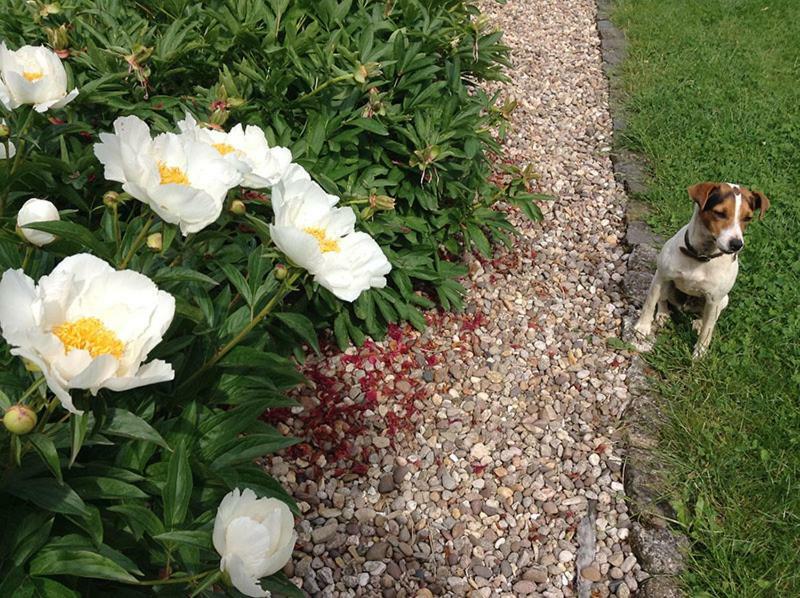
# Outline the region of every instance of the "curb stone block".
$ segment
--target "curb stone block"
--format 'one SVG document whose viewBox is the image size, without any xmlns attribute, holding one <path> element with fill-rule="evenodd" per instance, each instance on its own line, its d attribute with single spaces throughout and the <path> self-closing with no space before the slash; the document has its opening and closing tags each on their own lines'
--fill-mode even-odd
<svg viewBox="0 0 800 598">
<path fill-rule="evenodd" d="M 629 425 L 625 435 L 626 457 L 624 484 L 634 519 L 630 534 L 630 543 L 643 571 L 651 576 L 641 582 L 638 595 L 645 598 L 683 598 L 679 576 L 684 570 L 684 557 L 689 543 L 684 535 L 669 527 L 669 521 L 674 518 L 674 512 L 664 499 L 664 468 L 657 455 L 659 421 L 664 421 L 659 397 L 653 394 L 647 383 L 647 365 L 640 356 L 635 356 L 628 371 L 628 389 L 631 400 L 625 416 Z M 625 242 L 631 249 L 627 264 L 628 270 L 620 284 L 630 305 L 640 307 L 649 287 L 662 238 L 655 234 L 645 222 L 649 209 L 644 203 L 629 197 L 626 207 L 627 230 Z M 618 138 L 624 134 L 626 123 L 617 73 L 618 67 L 624 58 L 626 42 L 623 34 L 610 20 L 614 0 L 597 0 L 597 28 L 600 36 L 604 72 L 608 78 L 614 137 Z M 611 154 L 615 177 L 622 185 L 628 196 L 646 194 L 646 168 L 641 158 L 628 150 L 615 149 Z M 649 348 L 648 344 L 632 337 L 633 316 L 626 317 L 621 337 L 643 350 Z"/>
</svg>

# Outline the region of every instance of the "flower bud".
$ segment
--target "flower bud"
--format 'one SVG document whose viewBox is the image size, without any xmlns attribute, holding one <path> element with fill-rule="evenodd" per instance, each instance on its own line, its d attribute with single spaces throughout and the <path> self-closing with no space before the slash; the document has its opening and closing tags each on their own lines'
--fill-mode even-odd
<svg viewBox="0 0 800 598">
<path fill-rule="evenodd" d="M 66 25 L 64 23 L 58 27 L 49 27 L 45 28 L 49 44 L 57 53 L 62 50 L 64 50 L 69 47 L 69 38 Z"/>
<path fill-rule="evenodd" d="M 10 433 L 18 435 L 24 435 L 29 433 L 35 427 L 38 418 L 35 412 L 25 405 L 18 404 L 10 407 L 5 413 L 3 419 L 3 424 Z"/>
<path fill-rule="evenodd" d="M 146 242 L 148 248 L 155 252 L 161 251 L 163 246 L 163 241 L 162 234 L 159 232 L 148 235 Z"/>
<path fill-rule="evenodd" d="M 48 17 L 49 15 L 61 13 L 61 8 L 58 2 L 54 3 L 49 3 L 42 5 L 39 11 L 39 15 L 44 18 Z"/>
<path fill-rule="evenodd" d="M 41 368 L 31 360 L 23 358 L 23 364 L 26 370 L 33 373 L 41 372 Z"/>
<path fill-rule="evenodd" d="M 371 194 L 369 198 L 370 206 L 376 209 L 389 211 L 395 209 L 395 199 L 389 196 L 383 195 Z"/>
<path fill-rule="evenodd" d="M 119 203 L 119 193 L 112 191 L 107 191 L 103 196 L 103 202 L 106 207 L 112 208 Z"/>
<path fill-rule="evenodd" d="M 276 264 L 274 268 L 274 275 L 277 280 L 284 280 L 288 273 L 286 266 L 282 264 Z"/>
<path fill-rule="evenodd" d="M 369 76 L 369 72 L 366 66 L 360 63 L 356 68 L 353 75 L 355 81 L 361 84 L 365 83 L 368 76 Z"/>
<path fill-rule="evenodd" d="M 49 233 L 42 231 L 24 228 L 26 225 L 34 223 L 56 221 L 61 220 L 56 206 L 52 202 L 41 199 L 33 198 L 26 201 L 20 209 L 17 215 L 17 232 L 21 238 L 30 243 L 39 247 L 50 243 L 55 240 L 55 236 Z"/>
<path fill-rule="evenodd" d="M 10 135 L 10 129 L 6 123 L 5 120 L 0 120 L 0 141 L 5 139 L 9 137 Z"/>
<path fill-rule="evenodd" d="M 229 210 L 234 214 L 240 216 L 246 214 L 246 206 L 243 201 L 237 199 L 232 201 Z"/>
<path fill-rule="evenodd" d="M 221 126 L 226 122 L 230 115 L 229 111 L 224 108 L 217 108 L 212 111 L 209 120 L 209 124 Z"/>
</svg>

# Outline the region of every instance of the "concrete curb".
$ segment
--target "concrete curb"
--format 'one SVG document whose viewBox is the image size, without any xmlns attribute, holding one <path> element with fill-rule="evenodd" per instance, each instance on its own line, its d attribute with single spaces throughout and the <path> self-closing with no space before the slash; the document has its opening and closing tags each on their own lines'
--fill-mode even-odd
<svg viewBox="0 0 800 598">
<path fill-rule="evenodd" d="M 630 534 L 631 547 L 642 568 L 651 576 L 641 584 L 637 595 L 643 598 L 683 598 L 678 576 L 684 571 L 684 555 L 688 547 L 687 538 L 669 525 L 674 518 L 673 510 L 664 499 L 664 468 L 655 450 L 658 443 L 658 425 L 663 419 L 661 398 L 652 392 L 647 382 L 647 365 L 640 355 L 636 355 L 627 373 L 630 404 L 626 412 L 626 455 L 624 483 L 634 521 Z M 627 197 L 626 211 L 627 229 L 625 242 L 630 248 L 626 274 L 622 282 L 623 291 L 631 304 L 640 308 L 649 286 L 659 248 L 664 240 L 654 234 L 646 222 L 649 208 L 635 197 L 646 192 L 646 167 L 640 157 L 620 147 L 620 138 L 624 136 L 626 127 L 618 69 L 624 58 L 626 45 L 624 34 L 610 20 L 614 0 L 597 0 L 597 26 L 600 36 L 604 71 L 609 83 L 609 101 L 615 141 L 612 159 L 615 177 L 624 187 Z M 633 322 L 626 322 L 623 339 L 629 341 Z"/>
</svg>

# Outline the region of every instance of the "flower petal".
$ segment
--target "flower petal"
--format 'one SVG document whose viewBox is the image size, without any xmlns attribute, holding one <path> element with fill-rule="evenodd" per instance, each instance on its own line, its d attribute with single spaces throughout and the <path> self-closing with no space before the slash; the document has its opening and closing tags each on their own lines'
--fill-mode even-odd
<svg viewBox="0 0 800 598">
<path fill-rule="evenodd" d="M 224 558 L 221 562 L 221 568 L 229 574 L 232 583 L 237 590 L 246 596 L 254 598 L 259 598 L 270 597 L 271 593 L 261 588 L 256 577 L 247 572 L 243 561 L 238 555 L 232 554 Z"/>
<path fill-rule="evenodd" d="M 48 387 L 55 395 L 63 407 L 68 411 L 75 414 L 81 414 L 84 412 L 76 408 L 65 385 L 51 369 L 48 363 L 36 353 L 24 348 L 16 348 L 11 350 L 11 354 L 28 360 L 38 367 L 41 371 Z"/>
<path fill-rule="evenodd" d="M 385 275 L 391 271 L 391 265 L 378 244 L 368 234 L 361 232 L 355 232 L 339 240 L 340 251 L 323 253 L 323 263 L 315 275 L 315 280 L 343 301 L 354 301 L 363 291 L 372 287 L 383 288 L 386 284 Z"/>
<path fill-rule="evenodd" d="M 105 380 L 101 385 L 102 388 L 107 388 L 114 391 L 122 391 L 158 383 L 170 381 L 174 379 L 174 370 L 170 364 L 162 360 L 154 360 L 140 367 L 134 376 L 120 377 L 112 377 Z"/>
<path fill-rule="evenodd" d="M 20 345 L 26 340 L 25 330 L 37 327 L 38 323 L 33 310 L 38 298 L 33 280 L 25 274 L 22 269 L 5 271 L 0 280 L 0 329 L 5 340 L 12 345 Z"/>
<path fill-rule="evenodd" d="M 107 354 L 98 356 L 92 360 L 88 367 L 69 380 L 68 388 L 73 389 L 89 389 L 92 393 L 92 395 L 96 395 L 99 389 L 104 386 L 104 383 L 112 377 L 118 368 L 118 360 L 112 355 Z"/>
<path fill-rule="evenodd" d="M 323 255 L 315 238 L 309 234 L 297 228 L 286 226 L 270 225 L 270 232 L 272 240 L 279 249 L 294 263 L 313 274 L 320 270 Z"/>
<path fill-rule="evenodd" d="M 60 99 L 59 99 L 52 103 L 49 107 L 57 109 L 62 108 L 76 98 L 79 94 L 78 88 L 74 88 L 73 90 Z M 34 107 L 36 108 L 38 112 L 38 108 Z"/>
<path fill-rule="evenodd" d="M 202 190 L 186 186 L 174 184 L 152 186 L 147 191 L 150 198 L 149 205 L 162 219 L 168 222 L 179 225 L 181 231 L 184 236 L 201 230 L 218 219 L 222 210 L 222 198 L 216 199 L 209 194 Z"/>
</svg>

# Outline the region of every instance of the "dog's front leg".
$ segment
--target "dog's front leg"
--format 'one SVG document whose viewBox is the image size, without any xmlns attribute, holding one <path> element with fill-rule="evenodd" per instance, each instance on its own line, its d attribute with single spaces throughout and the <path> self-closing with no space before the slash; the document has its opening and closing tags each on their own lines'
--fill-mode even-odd
<svg viewBox="0 0 800 598">
<path fill-rule="evenodd" d="M 652 324 L 656 308 L 659 303 L 665 299 L 668 291 L 667 282 L 662 276 L 658 269 L 653 278 L 639 319 L 633 329 L 643 337 L 650 336 L 652 329 Z"/>
<path fill-rule="evenodd" d="M 721 299 L 707 297 L 705 303 L 699 333 L 698 339 L 693 352 L 693 359 L 699 359 L 706 353 L 709 346 L 715 325 L 721 312 L 726 306 L 728 302 L 727 296 Z"/>
</svg>

